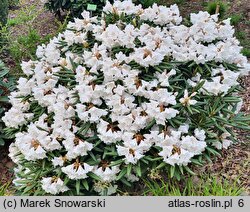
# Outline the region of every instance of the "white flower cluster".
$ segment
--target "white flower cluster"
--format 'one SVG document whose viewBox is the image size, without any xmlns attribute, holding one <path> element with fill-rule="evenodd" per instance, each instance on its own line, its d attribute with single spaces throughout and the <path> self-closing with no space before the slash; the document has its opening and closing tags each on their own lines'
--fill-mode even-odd
<svg viewBox="0 0 250 212">
<path fill-rule="evenodd" d="M 240 74 L 248 74 L 249 66 L 245 57 L 240 54 L 239 42 L 233 37 L 234 31 L 228 20 L 218 23 L 217 15 L 210 16 L 206 11 L 191 15 L 192 26 L 188 27 L 181 24 L 182 19 L 179 15 L 178 7 L 174 5 L 169 8 L 155 5 L 147 9 L 135 5 L 130 1 L 116 2 L 112 5 L 108 2 L 104 9 L 105 14 L 99 22 L 97 17 L 91 17 L 87 11 L 82 13 L 83 19 L 76 19 L 68 24 L 68 29 L 45 45 L 39 46 L 37 50 L 38 61 L 22 62 L 22 69 L 28 78 L 20 78 L 18 82 L 18 90 L 10 95 L 12 107 L 3 118 L 6 126 L 18 129 L 22 126 L 26 126 L 21 132 L 17 133 L 15 143 L 11 145 L 11 156 L 17 164 L 20 160 L 20 156 L 16 156 L 19 151 L 27 161 L 47 160 L 71 180 L 88 179 L 91 172 L 97 175 L 101 180 L 95 184 L 95 191 L 102 193 L 104 188 L 109 188 L 108 194 L 112 194 L 116 187 L 110 183 L 114 181 L 122 169 L 121 165 L 109 166 L 113 159 L 103 160 L 97 165 L 91 165 L 85 158 L 92 158 L 97 140 L 103 145 L 114 149 L 116 157 L 124 161 L 123 165 L 135 165 L 154 149 L 157 157 L 161 157 L 164 162 L 171 165 L 187 165 L 194 156 L 202 154 L 206 146 L 206 134 L 203 129 L 190 127 L 190 119 L 175 129 L 168 124 L 181 113 L 176 107 L 179 103 L 184 108 L 198 104 L 197 94 L 211 95 L 226 94 L 231 87 L 238 84 L 237 80 Z M 203 64 L 208 61 L 227 62 L 234 64 L 241 68 L 241 72 L 234 72 L 222 67 L 213 69 L 209 80 L 205 78 L 198 73 L 187 81 L 194 88 L 201 80 L 205 80 L 204 85 L 196 92 L 189 91 L 184 86 L 184 94 L 177 98 L 179 93 L 173 90 L 170 84 L 170 79 L 178 74 L 174 69 L 148 73 L 152 77 L 149 81 L 142 77 L 144 73 L 150 72 L 151 68 L 161 64 L 167 58 L 180 62 L 193 61 L 198 64 Z M 43 189 L 48 193 L 55 194 L 69 190 L 60 178 L 48 176 L 41 181 Z M 118 22 L 107 24 L 105 17 L 109 14 L 136 16 L 131 23 Z M 133 169 L 130 175 L 126 176 L 127 180 L 132 182 L 138 180 Z M 230 142 L 225 140 L 223 135 L 223 145 L 219 142 L 214 145 L 218 148 L 227 147 Z M 31 110 L 35 105 L 39 106 L 42 113 L 37 116 L 37 111 Z M 121 51 L 114 53 L 115 48 L 127 49 L 127 52 Z M 70 76 L 74 81 L 73 85 L 68 83 Z M 84 50 L 79 53 L 73 50 L 77 48 Z M 81 129 L 87 123 L 90 127 Z M 50 153 L 57 153 L 52 158 Z M 141 24 L 137 23 L 136 18 L 140 20 Z M 86 138 L 97 138 L 91 141 Z"/>
</svg>

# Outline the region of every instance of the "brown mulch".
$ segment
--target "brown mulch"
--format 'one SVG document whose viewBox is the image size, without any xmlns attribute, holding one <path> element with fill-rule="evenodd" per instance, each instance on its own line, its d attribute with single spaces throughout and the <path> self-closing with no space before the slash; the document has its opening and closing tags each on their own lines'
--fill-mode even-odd
<svg viewBox="0 0 250 212">
<path fill-rule="evenodd" d="M 7 145 L 3 147 L 0 147 L 0 187 L 3 184 L 8 183 L 11 179 L 13 175 L 13 171 L 14 164 L 8 156 L 8 145 Z"/>
</svg>

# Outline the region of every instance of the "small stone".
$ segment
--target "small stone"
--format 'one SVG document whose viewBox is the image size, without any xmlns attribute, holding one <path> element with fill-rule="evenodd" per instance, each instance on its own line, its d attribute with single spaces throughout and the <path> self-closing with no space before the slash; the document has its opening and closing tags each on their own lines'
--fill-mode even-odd
<svg viewBox="0 0 250 212">
<path fill-rule="evenodd" d="M 10 169 L 14 167 L 14 163 L 11 161 L 10 161 L 6 163 L 5 166 Z"/>
</svg>

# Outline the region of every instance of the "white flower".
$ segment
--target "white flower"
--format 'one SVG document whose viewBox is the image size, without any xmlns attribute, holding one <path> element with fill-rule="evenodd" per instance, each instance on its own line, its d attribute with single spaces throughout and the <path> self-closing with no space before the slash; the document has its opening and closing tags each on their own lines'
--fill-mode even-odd
<svg viewBox="0 0 250 212">
<path fill-rule="evenodd" d="M 112 194 L 116 193 L 117 187 L 118 187 L 117 185 L 113 185 L 110 183 L 109 182 L 97 181 L 96 183 L 95 181 L 93 188 L 95 189 L 93 190 L 99 193 L 99 195 L 104 196 L 108 196 Z"/>
<path fill-rule="evenodd" d="M 204 130 L 201 130 L 197 128 L 194 130 L 195 136 L 196 138 L 201 141 L 204 141 L 206 137 L 205 132 Z"/>
<path fill-rule="evenodd" d="M 54 167 L 59 166 L 61 166 L 61 168 L 64 164 L 65 160 L 67 160 L 67 158 L 65 157 L 60 156 L 62 157 L 54 157 L 51 161 Z"/>
<path fill-rule="evenodd" d="M 80 119 L 86 122 L 89 121 L 91 123 L 99 123 L 101 117 L 107 115 L 108 112 L 106 110 L 100 109 L 94 106 L 95 105 L 90 105 L 89 107 L 85 107 L 87 106 L 81 104 L 77 104 L 76 107 L 77 108 L 76 111 L 77 112 Z"/>
<path fill-rule="evenodd" d="M 92 171 L 94 167 L 87 164 L 88 163 L 83 163 L 83 167 L 77 160 L 76 162 L 70 165 L 61 168 L 62 172 L 63 172 L 68 175 L 69 178 L 72 179 L 76 180 L 79 179 L 84 179 L 88 177 L 87 174 L 88 173 Z"/>
<path fill-rule="evenodd" d="M 117 166 L 114 166 L 110 167 L 102 167 L 96 168 L 93 170 L 93 174 L 94 173 L 102 179 L 102 181 L 106 182 L 110 182 L 115 180 L 117 176 L 117 175 L 120 171 L 119 167 Z"/>
<path fill-rule="evenodd" d="M 32 119 L 34 115 L 33 113 L 24 113 L 18 109 L 14 107 L 12 107 L 9 111 L 5 113 L 5 114 L 2 118 L 2 119 L 7 127 L 11 127 L 16 128 L 25 124 L 27 124 L 28 120 Z"/>
<path fill-rule="evenodd" d="M 33 75 L 34 72 L 33 71 L 35 64 L 35 62 L 30 60 L 30 61 L 27 62 L 23 61 L 22 60 L 21 66 L 23 73 L 27 75 L 28 76 Z"/>
<path fill-rule="evenodd" d="M 189 127 L 189 125 L 188 124 L 184 124 L 182 125 L 178 128 L 178 132 L 179 131 L 183 133 L 188 133 Z"/>
<path fill-rule="evenodd" d="M 62 193 L 69 190 L 69 188 L 68 187 L 64 185 L 64 183 L 60 178 L 54 177 L 46 177 L 48 178 L 44 178 L 41 180 L 42 186 L 42 187 L 47 193 L 51 193 L 51 194 L 55 195 L 62 192 Z"/>
<path fill-rule="evenodd" d="M 117 125 L 118 124 L 115 124 L 109 123 L 101 119 L 99 124 L 97 126 L 98 137 L 105 143 L 107 144 L 116 143 L 116 142 L 121 140 L 122 136 L 122 133 Z"/>
<path fill-rule="evenodd" d="M 215 133 L 212 126 L 205 126 L 201 119 L 196 122 L 193 117 L 189 117 L 183 107 L 196 106 L 202 117 L 209 106 L 204 104 L 206 99 L 221 98 L 236 95 L 239 76 L 247 74 L 250 68 L 247 58 L 241 54 L 242 47 L 234 36 L 234 29 L 230 24 L 230 20 L 218 21 L 218 14 L 210 15 L 207 11 L 190 15 L 191 25 L 183 25 L 177 4 L 167 7 L 155 4 L 144 10 L 141 5 L 135 5 L 131 0 L 119 1 L 107 2 L 101 17 L 92 17 L 90 12 L 82 11 L 82 17 L 69 22 L 66 30 L 50 40 L 48 44 L 39 46 L 36 53 L 38 59 L 34 61 L 22 62 L 21 67 L 26 77 L 18 80 L 16 90 L 9 95 L 11 108 L 2 119 L 11 132 L 17 131 L 15 141 L 10 147 L 10 157 L 17 163 L 16 178 L 24 184 L 36 176 L 34 171 L 26 167 L 26 162 L 44 160 L 51 167 L 63 172 L 62 176 L 71 180 L 86 179 L 91 171 L 100 177 L 100 181 L 88 180 L 98 194 L 105 195 L 115 194 L 117 186 L 113 183 L 117 180 L 121 167 L 132 164 L 131 175 L 122 177 L 132 182 L 139 180 L 135 173 L 134 167 L 141 160 L 159 156 L 162 161 L 171 165 L 186 165 L 191 162 L 193 157 L 203 153 L 207 145 L 214 146 L 219 149 L 227 148 L 232 142 L 228 133 L 218 134 L 218 142 L 206 143 L 207 136 Z M 47 193 L 56 194 L 67 190 L 61 179 L 47 176 L 40 182 Z M 227 110 L 237 114 L 242 103 L 228 102 Z M 93 153 L 100 165 L 88 165 Z M 222 112 L 218 105 L 218 114 L 223 118 L 230 118 L 230 114 Z M 123 163 L 118 166 L 109 166 L 117 158 L 121 158 Z M 120 17 L 119 20 L 109 21 L 111 16 Z M 202 87 L 194 92 L 194 88 L 203 83 Z M 112 158 L 113 153 L 118 157 Z M 20 176 L 21 172 L 27 175 Z M 124 20 L 128 18 L 130 23 Z"/>
<path fill-rule="evenodd" d="M 139 178 L 135 176 L 137 175 L 132 174 L 128 175 L 125 175 L 127 180 L 131 182 L 135 182 L 139 181 Z"/>
<path fill-rule="evenodd" d="M 125 163 L 127 164 L 131 163 L 134 164 L 138 163 L 136 162 L 143 157 L 145 152 L 148 151 L 152 144 L 142 135 L 140 134 L 127 133 L 125 132 L 123 136 L 124 143 L 123 144 L 124 146 L 117 145 L 117 151 L 118 155 L 123 156 L 125 156 Z M 145 143 L 144 141 L 145 139 Z"/>
<path fill-rule="evenodd" d="M 227 132 L 224 132 L 220 137 L 220 141 L 214 142 L 213 145 L 214 146 L 218 149 L 220 149 L 225 148 L 223 149 L 228 149 L 228 148 L 232 143 L 232 141 L 227 138 L 230 136 L 231 136 L 231 134 Z"/>
<path fill-rule="evenodd" d="M 10 157 L 13 162 L 17 164 L 20 160 L 21 158 L 20 150 L 16 147 L 15 143 L 11 143 L 9 147 L 9 152 L 8 156 Z"/>
<path fill-rule="evenodd" d="M 63 144 L 66 150 L 68 151 L 66 155 L 66 158 L 70 160 L 75 158 L 79 156 L 83 156 L 87 155 L 87 152 L 92 150 L 93 148 L 93 144 L 90 143 L 80 139 L 81 138 L 76 137 L 72 132 L 72 134 L 68 134 L 70 135 L 63 141 Z"/>
<path fill-rule="evenodd" d="M 184 97 L 179 100 L 184 106 L 187 106 L 194 105 L 198 102 L 195 100 L 190 99 L 195 96 L 197 93 L 195 92 L 193 92 L 189 97 L 188 92 L 186 88 L 184 91 Z"/>
</svg>

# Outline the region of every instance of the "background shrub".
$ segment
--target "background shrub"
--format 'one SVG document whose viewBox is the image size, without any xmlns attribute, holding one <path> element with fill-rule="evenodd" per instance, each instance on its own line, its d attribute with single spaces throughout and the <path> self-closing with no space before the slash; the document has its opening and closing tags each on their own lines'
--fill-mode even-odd
<svg viewBox="0 0 250 212">
<path fill-rule="evenodd" d="M 82 11 L 87 9 L 87 5 L 89 4 L 93 4 L 97 5 L 97 7 L 96 11 L 92 11 L 93 14 L 96 14 L 101 13 L 102 9 L 106 2 L 106 0 L 59 0 L 45 0 L 45 7 L 60 17 L 61 17 L 61 13 L 62 11 L 67 12 L 69 12 L 69 18 L 76 17 L 80 18 L 81 16 Z M 153 3 L 157 3 L 159 1 L 147 0 L 135 0 L 134 3 L 141 4 L 144 6 L 142 7 L 148 7 L 152 5 Z M 112 3 L 115 1 L 111 0 L 108 2 Z"/>
<path fill-rule="evenodd" d="M 15 86 L 15 78 L 9 74 L 9 70 L 8 69 L 2 61 L 0 59 L 0 146 L 4 145 L 5 143 L 5 139 L 7 139 L 6 134 L 5 136 L 3 131 L 4 127 L 4 124 L 2 120 L 2 116 L 3 116 L 5 111 L 10 107 L 10 102 L 9 104 L 8 96 L 10 93 L 10 92 L 14 90 Z"/>
<path fill-rule="evenodd" d="M 209 2 L 207 7 L 207 11 L 211 14 L 215 14 L 216 12 L 219 13 L 219 17 L 222 18 L 224 17 L 227 11 L 227 7 L 226 3 L 224 3 L 220 1 L 217 1 L 213 2 Z M 215 10 L 219 9 L 218 10 L 218 11 Z"/>
<path fill-rule="evenodd" d="M 69 17 L 80 17 L 82 11 L 87 9 L 87 5 L 91 3 L 92 4 L 96 4 L 97 6 L 97 10 L 94 12 L 96 13 L 100 12 L 102 8 L 105 4 L 106 0 L 95 0 L 91 1 L 87 0 L 49 0 L 45 2 L 45 7 L 54 13 L 61 18 L 61 12 L 67 12 L 69 13 Z"/>
<path fill-rule="evenodd" d="M 18 6 L 19 2 L 19 0 L 8 0 L 9 4 L 9 8 L 12 9 L 13 9 Z"/>
<path fill-rule="evenodd" d="M 7 23 L 8 14 L 8 10 L 9 4 L 8 0 L 1 0 L 0 3 L 0 28 Z"/>
</svg>

